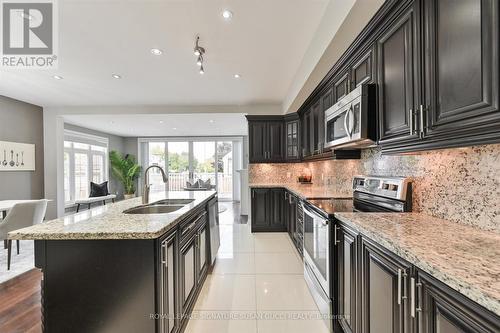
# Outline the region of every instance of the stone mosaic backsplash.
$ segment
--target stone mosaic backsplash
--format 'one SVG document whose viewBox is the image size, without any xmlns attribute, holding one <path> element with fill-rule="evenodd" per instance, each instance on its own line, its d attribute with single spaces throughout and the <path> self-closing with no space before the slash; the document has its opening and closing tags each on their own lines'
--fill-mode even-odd
<svg viewBox="0 0 500 333">
<path fill-rule="evenodd" d="M 404 176 L 413 178 L 413 211 L 426 213 L 441 218 L 490 230 L 500 231 L 500 144 L 431 151 L 412 155 L 382 155 L 379 149 L 363 150 L 361 160 L 338 160 L 282 164 L 249 164 L 249 183 L 288 184 L 297 182 L 297 178 L 304 168 L 309 168 L 313 176 L 313 186 L 318 187 L 326 187 L 338 193 L 350 193 L 352 177 L 359 174 L 369 175 Z"/>
</svg>

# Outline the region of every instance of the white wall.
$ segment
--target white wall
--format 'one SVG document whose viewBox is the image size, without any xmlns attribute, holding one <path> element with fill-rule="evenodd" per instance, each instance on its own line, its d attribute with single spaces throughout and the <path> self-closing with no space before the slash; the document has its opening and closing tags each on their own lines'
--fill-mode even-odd
<svg viewBox="0 0 500 333">
<path fill-rule="evenodd" d="M 331 0 L 326 10 L 321 22 L 315 35 L 290 86 L 283 102 L 283 113 L 296 112 L 303 103 L 355 39 L 386 0 Z"/>
</svg>

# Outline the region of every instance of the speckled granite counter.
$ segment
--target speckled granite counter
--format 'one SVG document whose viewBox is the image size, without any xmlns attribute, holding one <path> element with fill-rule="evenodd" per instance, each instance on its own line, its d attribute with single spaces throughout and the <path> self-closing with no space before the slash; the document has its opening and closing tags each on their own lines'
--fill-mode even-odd
<svg viewBox="0 0 500 333">
<path fill-rule="evenodd" d="M 284 188 L 298 196 L 304 199 L 335 199 L 352 198 L 352 192 L 346 193 L 341 193 L 332 191 L 326 187 L 322 187 L 312 184 L 271 184 L 253 183 L 248 186 L 251 188 Z"/>
<path fill-rule="evenodd" d="M 166 192 L 150 193 L 150 203 L 165 199 L 195 199 L 191 203 L 174 212 L 165 214 L 126 214 L 122 211 L 142 204 L 140 197 L 98 207 L 75 214 L 14 231 L 8 234 L 10 239 L 29 240 L 37 239 L 42 240 L 83 239 L 152 239 L 157 238 L 175 226 L 194 209 L 204 204 L 215 195 L 216 191 L 174 191 Z"/>
<path fill-rule="evenodd" d="M 335 213 L 335 217 L 406 260 L 493 312 L 500 316 L 500 234 L 482 230 L 418 213 Z"/>
</svg>

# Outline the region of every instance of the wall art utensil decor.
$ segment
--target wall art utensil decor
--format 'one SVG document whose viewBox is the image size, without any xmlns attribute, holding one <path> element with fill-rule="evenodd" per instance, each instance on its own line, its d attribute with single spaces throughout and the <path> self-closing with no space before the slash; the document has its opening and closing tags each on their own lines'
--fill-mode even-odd
<svg viewBox="0 0 500 333">
<path fill-rule="evenodd" d="M 0 152 L 3 151 L 3 161 L 0 157 L 0 171 L 35 171 L 35 144 L 18 143 L 12 142 L 0 141 Z"/>
</svg>

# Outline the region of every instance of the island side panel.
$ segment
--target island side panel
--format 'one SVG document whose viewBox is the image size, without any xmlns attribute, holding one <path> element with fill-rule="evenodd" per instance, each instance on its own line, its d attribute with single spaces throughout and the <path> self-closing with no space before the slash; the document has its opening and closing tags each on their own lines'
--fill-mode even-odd
<svg viewBox="0 0 500 333">
<path fill-rule="evenodd" d="M 155 321 L 149 315 L 155 313 L 155 265 L 157 258 L 155 247 L 155 240 L 47 240 L 36 242 L 35 251 L 36 265 L 43 271 L 42 292 L 43 301 L 42 318 L 44 332 L 156 332 Z"/>
</svg>

